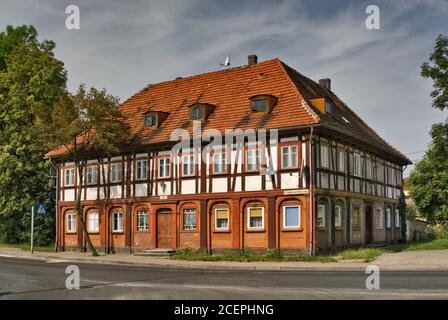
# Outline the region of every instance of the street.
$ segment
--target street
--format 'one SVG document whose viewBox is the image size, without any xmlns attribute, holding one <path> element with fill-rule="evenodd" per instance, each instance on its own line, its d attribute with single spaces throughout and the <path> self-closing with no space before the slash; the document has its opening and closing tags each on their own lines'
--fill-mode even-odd
<svg viewBox="0 0 448 320">
<path fill-rule="evenodd" d="M 242 299 L 448 299 L 448 271 L 385 271 L 380 273 L 380 290 L 366 290 L 365 281 L 368 275 L 361 271 L 261 271 L 239 270 L 206 270 L 158 267 L 136 267 L 120 265 L 78 263 L 51 260 L 45 261 L 0 256 L 0 299 L 225 299 L 237 300 Z M 65 273 L 67 265 L 76 264 L 80 271 L 81 286 L 79 290 L 69 290 L 65 287 L 66 279 L 69 275 Z"/>
</svg>

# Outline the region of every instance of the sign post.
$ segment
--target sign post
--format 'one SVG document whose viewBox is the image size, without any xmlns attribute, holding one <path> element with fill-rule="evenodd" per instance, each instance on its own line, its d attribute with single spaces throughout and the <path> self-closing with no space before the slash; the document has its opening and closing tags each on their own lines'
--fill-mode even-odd
<svg viewBox="0 0 448 320">
<path fill-rule="evenodd" d="M 34 230 L 34 206 L 32 206 L 31 211 L 31 253 L 33 253 L 33 246 Z"/>
</svg>

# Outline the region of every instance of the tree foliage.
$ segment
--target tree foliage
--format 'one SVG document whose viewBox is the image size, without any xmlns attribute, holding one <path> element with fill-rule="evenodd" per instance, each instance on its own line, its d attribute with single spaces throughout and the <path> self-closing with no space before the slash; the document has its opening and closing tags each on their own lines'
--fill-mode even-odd
<svg viewBox="0 0 448 320">
<path fill-rule="evenodd" d="M 119 109 L 117 98 L 107 93 L 104 89 L 100 91 L 94 88 L 87 90 L 82 84 L 76 94 L 64 93 L 54 105 L 53 111 L 49 114 L 45 108 L 38 110 L 37 130 L 44 145 L 49 149 L 61 148 L 66 158 L 76 162 L 78 179 L 77 181 L 76 210 L 89 248 L 93 255 L 98 255 L 91 242 L 86 227 L 82 211 L 81 201 L 82 189 L 85 184 L 84 174 L 87 162 L 95 153 L 103 155 L 118 154 L 120 145 L 125 141 L 129 133 L 129 127 Z"/>
<path fill-rule="evenodd" d="M 8 26 L 5 32 L 0 32 L 0 241 L 15 242 L 27 241 L 29 237 L 29 220 L 23 217 L 29 215 L 30 207 L 37 201 L 47 202 L 50 208 L 54 207 L 54 198 L 50 199 L 49 173 L 49 164 L 43 160 L 45 150 L 34 128 L 37 109 L 51 111 L 52 106 L 66 86 L 67 75 L 63 63 L 55 58 L 53 51 L 55 47 L 54 42 L 45 40 L 40 42 L 37 38 L 37 31 L 31 26 L 12 27 Z M 45 218 L 37 218 L 37 236 L 44 234 L 53 220 L 53 215 Z M 49 244 L 53 235 L 46 235 L 39 244 Z M 50 227 L 52 233 L 55 227 Z M 40 219 L 44 220 L 41 224 Z"/>
</svg>

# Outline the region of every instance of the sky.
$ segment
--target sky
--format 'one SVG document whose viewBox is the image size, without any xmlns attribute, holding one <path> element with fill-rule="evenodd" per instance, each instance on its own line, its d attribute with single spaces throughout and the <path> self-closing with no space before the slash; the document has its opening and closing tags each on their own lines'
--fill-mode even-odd
<svg viewBox="0 0 448 320">
<path fill-rule="evenodd" d="M 148 1 L 138 0 L 119 1 L 103 0 L 87 1 L 65 0 L 1 0 L 0 19 L 0 31 L 8 25 L 32 24 L 37 28 L 40 38 L 56 41 L 55 57 L 63 61 L 68 71 L 70 90 L 75 91 L 81 83 L 99 88 L 104 88 L 122 101 L 148 84 L 220 69 L 220 65 L 230 52 L 232 66 L 245 65 L 249 54 L 255 53 L 261 61 L 277 57 L 311 79 L 331 78 L 333 91 L 380 135 L 412 160 L 420 160 L 428 144 L 431 125 L 446 120 L 448 113 L 432 109 L 430 96 L 432 81 L 420 77 L 420 65 L 428 59 L 438 34 L 448 34 L 448 0 L 340 1 L 248 1 L 210 0 Z M 66 25 L 66 7 L 70 5 L 77 5 L 80 11 L 80 30 L 67 30 Z M 365 25 L 367 5 L 378 5 L 380 16 L 380 29 L 368 30 Z M 409 174 L 410 166 L 404 173 Z"/>
</svg>

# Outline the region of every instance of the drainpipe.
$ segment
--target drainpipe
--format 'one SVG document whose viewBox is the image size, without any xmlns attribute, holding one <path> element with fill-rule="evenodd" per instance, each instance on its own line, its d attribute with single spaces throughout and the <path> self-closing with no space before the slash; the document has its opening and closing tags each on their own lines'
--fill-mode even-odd
<svg viewBox="0 0 448 320">
<path fill-rule="evenodd" d="M 56 226 L 55 233 L 55 244 L 54 251 L 57 252 L 58 246 L 58 234 L 59 236 L 58 227 L 58 205 L 59 185 L 59 173 L 58 169 L 54 164 L 51 159 L 52 158 L 44 157 L 44 160 L 48 160 L 55 170 L 56 173 L 55 178 L 56 189 L 55 200 L 55 228 Z"/>
<path fill-rule="evenodd" d="M 310 256 L 311 256 L 315 255 L 313 241 L 314 243 L 313 234 L 314 236 L 313 229 L 314 229 L 313 222 L 313 193 L 312 189 L 313 185 L 313 174 L 312 167 L 313 169 L 312 160 L 312 149 L 313 131 L 313 127 L 311 127 L 310 135 L 309 148 L 309 154 L 308 152 L 309 160 L 310 182 L 309 190 L 310 204 L 310 217 L 309 215 L 310 221 L 310 243 L 309 252 Z"/>
</svg>

